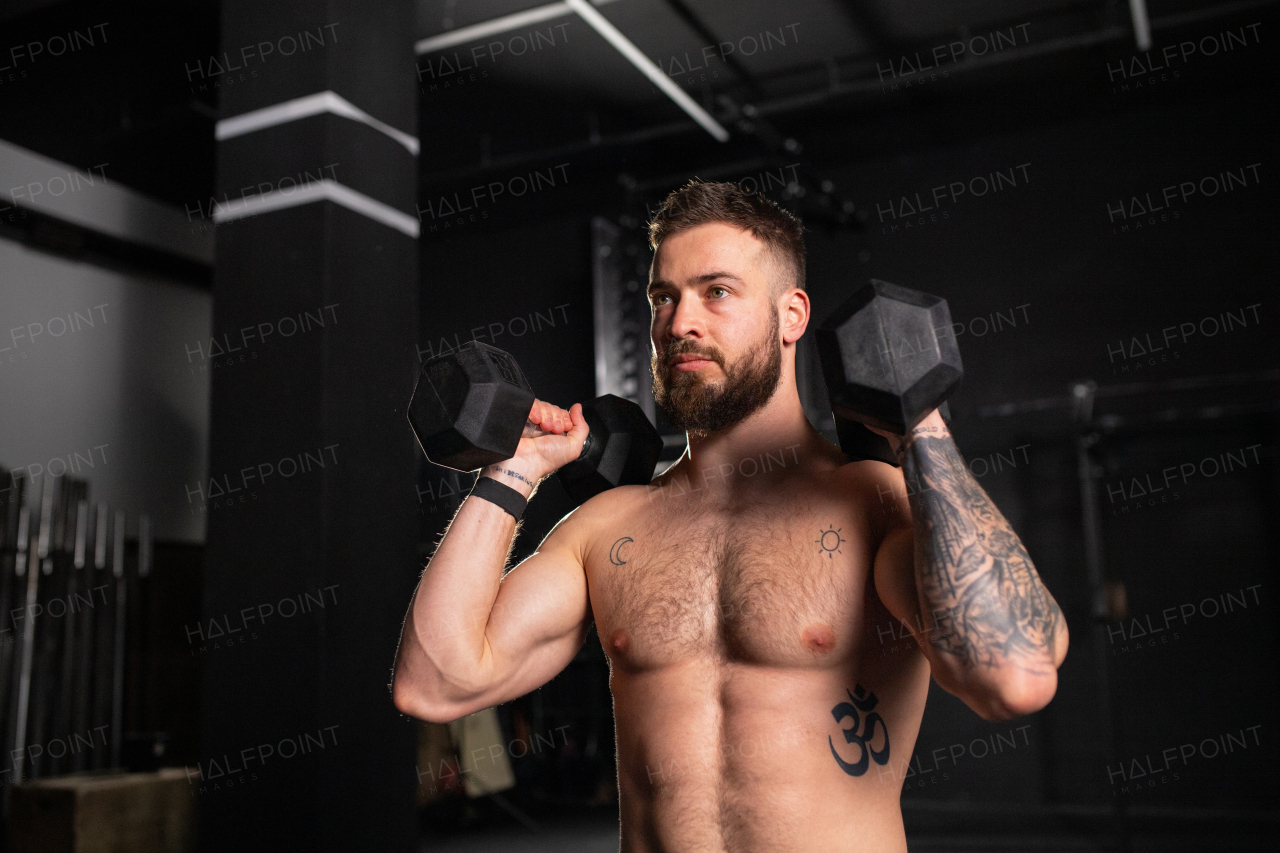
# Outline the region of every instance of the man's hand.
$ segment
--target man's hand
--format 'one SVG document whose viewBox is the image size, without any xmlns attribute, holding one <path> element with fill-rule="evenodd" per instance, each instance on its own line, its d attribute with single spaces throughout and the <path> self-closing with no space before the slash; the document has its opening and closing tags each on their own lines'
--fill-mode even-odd
<svg viewBox="0 0 1280 853">
<path fill-rule="evenodd" d="M 568 411 L 541 400 L 535 400 L 515 455 L 510 459 L 488 466 L 481 470 L 480 475 L 490 477 L 520 492 L 527 500 L 543 479 L 564 465 L 578 458 L 590 428 L 583 417 L 581 404 L 576 404 Z"/>
</svg>

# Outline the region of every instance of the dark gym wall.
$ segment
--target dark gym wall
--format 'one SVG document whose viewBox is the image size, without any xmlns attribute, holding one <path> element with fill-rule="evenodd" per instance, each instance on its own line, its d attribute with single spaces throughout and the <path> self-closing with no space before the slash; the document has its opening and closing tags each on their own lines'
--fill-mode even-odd
<svg viewBox="0 0 1280 853">
<path fill-rule="evenodd" d="M 1081 512 L 1070 407 L 1020 417 L 995 417 L 980 410 L 991 405 L 1067 395 L 1070 382 L 1091 378 L 1101 386 L 1275 369 L 1267 272 L 1280 258 L 1267 230 L 1276 196 L 1268 177 L 1267 115 L 1249 69 L 1257 54 L 1191 82 L 1189 91 L 1120 100 L 1104 108 L 1065 102 L 1059 111 L 1039 104 L 1038 81 L 1012 86 L 1003 100 L 986 93 L 876 113 L 847 124 L 816 125 L 803 131 L 804 162 L 829 177 L 868 214 L 864 232 L 831 232 L 815 222 L 809 225 L 809 287 L 817 323 L 851 287 L 873 276 L 947 297 L 966 366 L 966 380 L 951 404 L 957 442 L 987 489 L 1018 530 L 1072 623 L 1072 645 L 1056 699 L 1044 712 L 1000 727 L 982 722 L 952 696 L 934 688 L 916 752 L 920 772 L 904 781 L 904 799 L 994 804 L 1110 803 L 1105 723 L 1113 716 L 1100 697 L 1081 534 Z M 1112 684 L 1121 721 L 1120 754 L 1135 758 L 1209 731 L 1218 719 L 1247 726 L 1273 716 L 1260 699 L 1273 684 L 1241 658 L 1220 659 L 1221 648 L 1250 648 L 1274 662 L 1276 641 L 1266 591 L 1276 551 L 1273 525 L 1258 525 L 1258 500 L 1274 514 L 1275 433 L 1268 422 L 1215 423 L 1169 440 L 1145 433 L 1110 438 L 1117 456 L 1102 479 L 1101 500 L 1123 477 L 1259 443 L 1259 457 L 1217 491 L 1147 520 L 1109 519 L 1104 531 L 1111 570 L 1126 584 L 1132 616 L 1140 616 L 1262 582 L 1264 593 L 1252 608 L 1138 664 L 1119 663 Z M 439 347 L 437 339 L 563 301 L 556 273 L 573 269 L 589 305 L 588 224 L 591 213 L 639 212 L 601 179 L 572 199 L 552 195 L 537 212 L 503 228 L 469 223 L 445 240 L 424 236 L 421 267 L 475 283 L 424 305 L 423 346 Z M 585 324 L 515 339 L 503 329 L 493 342 L 516 353 L 537 388 L 559 403 L 591 396 L 591 331 Z M 1249 782 L 1263 753 L 1255 749 L 1196 772 L 1135 805 L 1198 803 L 1226 808 L 1262 807 L 1275 791 Z M 1107 214 L 1163 188 L 1233 172 L 1232 191 L 1192 197 L 1150 217 Z M 1226 313 L 1233 312 L 1230 332 L 1199 334 L 1142 358 L 1131 339 Z M 905 213 L 935 187 L 982 178 L 993 184 L 1000 189 L 946 200 L 921 216 Z M 563 511 L 546 485 L 518 549 L 527 552 Z M 1194 719 L 1164 709 L 1173 673 L 1191 662 L 1206 675 L 1180 693 L 1179 708 L 1197 710 Z M 1120 623 L 1102 626 L 1103 653 L 1120 655 Z M 1129 415 L 1150 407 L 1149 399 L 1103 403 Z M 1257 392 L 1243 388 L 1223 399 L 1250 400 Z M 567 216 L 547 221 L 558 197 Z M 1214 701 L 1230 703 L 1230 718 L 1211 709 Z M 523 309 L 493 308 L 494 297 Z M 1184 580 L 1176 589 L 1165 581 L 1172 572 Z M 995 744 L 987 755 L 977 739 Z"/>
<path fill-rule="evenodd" d="M 972 325 L 958 336 L 966 366 L 965 385 L 952 406 L 959 418 L 981 403 L 1020 400 L 1089 376 L 1101 383 L 1236 371 L 1267 351 L 1269 281 L 1265 273 L 1280 257 L 1280 246 L 1270 236 L 1266 214 L 1275 197 L 1268 175 L 1271 146 L 1263 129 L 1268 117 L 1253 107 L 1253 97 L 1227 93 L 1115 115 L 1090 115 L 1027 131 L 995 125 L 972 142 L 854 163 L 836 160 L 824 165 L 863 200 L 870 216 L 866 235 L 810 239 L 810 289 L 818 306 L 831 305 L 851 279 L 871 277 L 903 281 L 947 296 L 954 321 Z M 1247 325 L 1213 338 L 1198 334 L 1154 363 L 1108 354 L 1120 339 L 1173 325 L 1258 303 L 1263 306 L 1247 313 Z M 1158 199 L 1162 188 L 1229 172 L 1245 180 L 1213 198 L 1197 195 L 1152 217 L 1109 220 L 1108 210 L 1134 197 Z M 997 170 L 1016 180 L 981 198 L 966 195 L 919 216 L 902 215 L 904 203 L 929 202 L 932 187 L 988 177 Z"/>
<path fill-rule="evenodd" d="M 1102 386 L 1276 370 L 1273 281 L 1280 250 L 1271 223 L 1276 202 L 1266 130 L 1276 113 L 1258 107 L 1257 93 L 1225 85 L 1248 74 L 1238 68 L 1219 86 L 1202 86 L 1198 96 L 1088 112 L 1026 128 L 1013 118 L 1028 92 L 1006 104 L 962 102 L 918 118 L 889 118 L 858 131 L 866 136 L 913 140 L 902 153 L 852 161 L 837 155 L 839 135 L 808 137 L 824 169 L 870 213 L 865 235 L 809 234 L 809 288 L 819 320 L 853 284 L 874 277 L 940 294 L 949 301 L 967 374 L 951 405 L 957 444 L 1021 535 L 1072 625 L 1072 645 L 1054 702 L 1040 714 L 1016 722 L 1018 747 L 975 759 L 977 739 L 995 731 L 935 685 L 916 751 L 923 771 L 904 784 L 904 799 L 980 799 L 988 803 L 1111 802 L 1104 726 L 1112 712 L 1100 701 L 1081 538 L 1079 491 L 1070 407 L 1015 418 L 982 413 L 993 404 L 1066 396 L 1071 382 L 1090 378 Z M 1101 634 L 1104 654 L 1112 659 L 1120 756 L 1131 759 L 1275 719 L 1264 697 L 1274 694 L 1277 648 L 1271 590 L 1277 549 L 1276 422 L 1256 418 L 1118 435 L 1104 443 L 1112 460 L 1101 486 L 1108 564 L 1127 589 L 1132 617 L 1163 612 L 1262 584 L 1231 615 L 1186 626 L 1171 647 L 1173 630 L 1141 650 L 1122 642 L 1132 623 L 1111 622 Z M 1259 785 L 1267 756 L 1251 739 L 1252 750 L 1174 774 L 1152 775 L 1160 790 L 1135 789 L 1133 804 L 1260 808 L 1275 800 L 1275 782 Z M 1249 446 L 1248 465 L 1220 478 L 1201 478 L 1144 517 L 1118 497 L 1127 478 L 1234 452 L 1239 460 Z M 1163 187 L 1221 177 L 1232 171 L 1232 190 L 1178 200 L 1150 216 L 1109 213 L 1160 200 Z M 984 177 L 1003 172 L 1000 192 L 933 201 L 932 188 Z M 1221 391 L 1226 405 L 1257 400 L 1256 386 Z M 1133 413 L 1154 405 L 1150 398 L 1098 404 Z M 928 142 L 952 125 L 959 140 L 946 144 Z M 1160 336 L 1167 327 L 1179 327 L 1171 343 Z M 934 207 L 911 216 L 903 205 Z"/>
</svg>

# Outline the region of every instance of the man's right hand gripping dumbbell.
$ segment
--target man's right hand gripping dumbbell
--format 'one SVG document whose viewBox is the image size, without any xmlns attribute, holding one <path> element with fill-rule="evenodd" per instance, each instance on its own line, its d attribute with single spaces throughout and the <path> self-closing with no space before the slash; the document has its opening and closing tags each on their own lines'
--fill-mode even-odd
<svg viewBox="0 0 1280 853">
<path fill-rule="evenodd" d="M 542 480 L 578 458 L 589 433 L 589 427 L 583 414 L 581 403 L 576 403 L 567 411 L 548 402 L 534 399 L 514 455 L 510 458 L 484 466 L 478 473 L 478 478 L 489 478 L 520 493 L 527 502 Z"/>
<path fill-rule="evenodd" d="M 472 342 L 451 353 L 433 358 L 425 364 L 407 414 L 420 444 L 430 462 L 461 471 L 480 470 L 473 495 L 496 504 L 519 519 L 530 496 L 544 478 L 556 471 L 563 487 L 577 504 L 617 485 L 649 483 L 662 447 L 661 438 L 637 404 L 608 394 L 566 410 L 536 398 L 514 358 L 493 346 Z"/>
</svg>

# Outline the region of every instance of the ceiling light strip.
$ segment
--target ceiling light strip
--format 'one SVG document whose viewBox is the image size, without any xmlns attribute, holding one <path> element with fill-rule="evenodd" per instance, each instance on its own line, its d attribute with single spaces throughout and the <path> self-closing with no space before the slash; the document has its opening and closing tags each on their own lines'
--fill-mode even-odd
<svg viewBox="0 0 1280 853">
<path fill-rule="evenodd" d="M 565 2 L 554 2 L 548 4 L 422 39 L 416 42 L 414 50 L 417 55 L 427 54 L 474 42 L 506 32 L 572 14 L 570 7 Z M 592 0 L 595 6 L 606 5 L 617 0 Z"/>
<path fill-rule="evenodd" d="M 417 41 L 414 48 L 416 55 L 422 55 L 477 41 L 515 29 L 535 25 L 542 22 L 571 14 L 569 7 L 563 2 L 555 2 L 546 5 L 494 19 L 478 24 L 453 30 Z"/>
<path fill-rule="evenodd" d="M 1143 51 L 1149 50 L 1152 44 L 1150 25 L 1145 0 L 1129 0 L 1129 4 L 1132 18 L 1137 49 Z"/>
<path fill-rule="evenodd" d="M 612 45 L 653 83 L 714 137 L 717 141 L 724 142 L 729 139 L 729 132 L 665 74 L 625 36 L 585 0 L 563 0 L 566 4 Z"/>
</svg>

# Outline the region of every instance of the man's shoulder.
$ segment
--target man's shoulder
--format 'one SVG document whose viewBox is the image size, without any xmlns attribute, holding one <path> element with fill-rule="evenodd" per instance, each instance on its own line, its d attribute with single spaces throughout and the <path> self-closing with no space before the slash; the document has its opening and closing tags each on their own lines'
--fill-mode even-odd
<svg viewBox="0 0 1280 853">
<path fill-rule="evenodd" d="M 617 525 L 621 520 L 634 517 L 635 510 L 645 505 L 649 486 L 639 485 L 630 485 L 611 488 L 589 499 L 566 514 L 556 526 L 556 530 L 579 542 L 585 542 L 603 531 L 612 524 Z"/>
<path fill-rule="evenodd" d="M 573 512 L 593 519 L 599 516 L 606 516 L 632 505 L 645 503 L 647 493 L 651 487 L 650 485 L 625 485 L 610 488 L 594 496 L 577 507 Z"/>
<path fill-rule="evenodd" d="M 910 526 L 910 518 L 906 482 L 901 468 L 879 460 L 866 459 L 846 462 L 832 472 L 831 482 L 843 499 L 852 501 L 858 509 L 877 521 L 884 532 L 899 526 Z"/>
<path fill-rule="evenodd" d="M 874 499 L 878 487 L 888 483 L 900 484 L 904 481 L 902 468 L 877 459 L 859 459 L 845 461 L 833 470 L 832 477 L 843 486 L 861 492 L 869 492 Z"/>
</svg>

